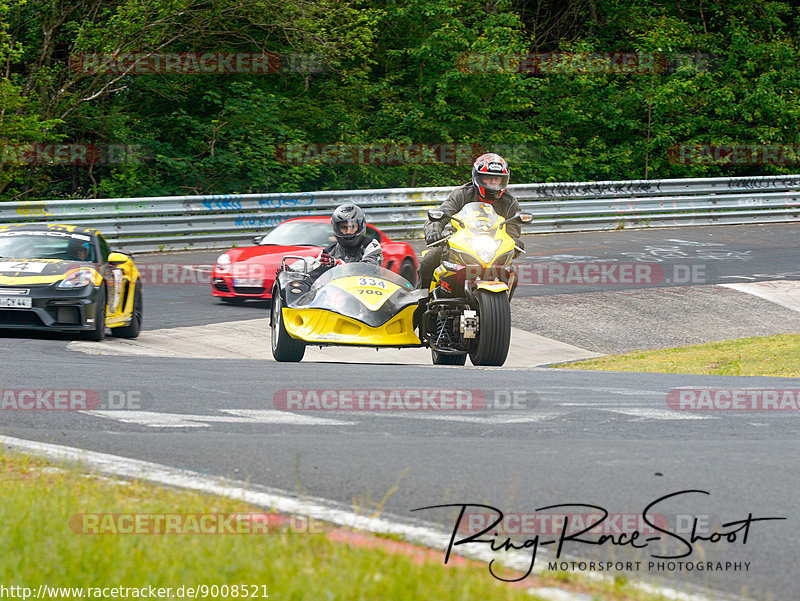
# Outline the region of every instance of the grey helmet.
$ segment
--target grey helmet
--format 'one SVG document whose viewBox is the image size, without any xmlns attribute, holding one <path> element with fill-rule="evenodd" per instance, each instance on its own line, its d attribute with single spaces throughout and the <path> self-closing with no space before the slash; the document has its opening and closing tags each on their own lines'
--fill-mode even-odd
<svg viewBox="0 0 800 601">
<path fill-rule="evenodd" d="M 366 233 L 366 220 L 365 215 L 361 208 L 352 203 L 346 203 L 336 208 L 333 213 L 331 219 L 332 227 L 334 235 L 339 243 L 345 247 L 355 247 L 359 245 L 364 238 Z M 355 233 L 346 234 L 342 232 L 342 226 L 356 224 L 357 226 Z"/>
</svg>

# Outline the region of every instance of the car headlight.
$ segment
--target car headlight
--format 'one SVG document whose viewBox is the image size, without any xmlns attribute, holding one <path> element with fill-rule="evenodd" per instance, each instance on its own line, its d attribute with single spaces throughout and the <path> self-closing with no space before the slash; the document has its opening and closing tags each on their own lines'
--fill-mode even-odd
<svg viewBox="0 0 800 601">
<path fill-rule="evenodd" d="M 502 241 L 493 238 L 487 235 L 478 235 L 472 241 L 472 246 L 479 258 L 485 263 L 490 262 L 494 256 Z"/>
<path fill-rule="evenodd" d="M 58 284 L 57 288 L 80 288 L 95 283 L 99 284 L 100 276 L 94 269 L 86 268 L 82 268 L 67 273 L 64 279 Z"/>
<path fill-rule="evenodd" d="M 226 253 L 221 255 L 217 258 L 216 265 L 216 269 L 221 272 L 226 272 L 230 268 L 231 262 L 230 256 Z"/>
</svg>

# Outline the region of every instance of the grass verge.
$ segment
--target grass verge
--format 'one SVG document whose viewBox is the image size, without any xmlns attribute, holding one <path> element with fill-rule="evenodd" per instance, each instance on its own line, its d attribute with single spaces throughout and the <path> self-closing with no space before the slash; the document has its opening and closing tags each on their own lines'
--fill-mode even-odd
<svg viewBox="0 0 800 601">
<path fill-rule="evenodd" d="M 122 481 L 89 474 L 75 467 L 52 465 L 41 459 L 0 449 L 0 524 L 0 544 L 4 550 L 0 564 L 0 586 L 28 587 L 35 598 L 40 585 L 49 585 L 51 594 L 39 598 L 78 599 L 64 588 L 81 589 L 84 597 L 99 598 L 99 588 L 128 588 L 126 594 L 104 594 L 121 598 L 149 597 L 153 591 L 136 595 L 134 589 L 170 589 L 172 594 L 161 598 L 269 598 L 274 600 L 303 601 L 442 599 L 472 601 L 543 601 L 532 587 L 554 588 L 579 594 L 593 601 L 664 601 L 664 596 L 647 594 L 622 575 L 590 583 L 578 573 L 548 572 L 527 578 L 523 583 L 506 583 L 490 577 L 487 564 L 453 556 L 448 566 L 442 564 L 444 554 L 382 537 L 336 528 L 311 526 L 312 532 L 270 525 L 269 534 L 162 534 L 84 533 L 87 522 L 77 517 L 89 514 L 162 515 L 258 514 L 278 517 L 241 501 L 160 487 L 139 481 Z M 520 575 L 494 566 L 502 577 L 512 579 Z M 218 594 L 224 584 L 228 586 L 228 595 Z"/>
<path fill-rule="evenodd" d="M 151 587 L 176 590 L 181 586 L 208 586 L 206 598 L 213 598 L 211 585 L 240 585 L 238 597 L 325 601 L 370 599 L 527 600 L 539 600 L 524 587 L 512 587 L 489 576 L 485 563 L 459 561 L 457 565 L 442 566 L 441 554 L 426 559 L 417 554 L 398 554 L 379 545 L 353 545 L 333 540 L 334 530 L 307 532 L 289 528 L 270 528 L 269 534 L 125 534 L 108 532 L 108 521 L 91 522 L 108 533 L 84 533 L 87 522 L 76 515 L 103 514 L 189 515 L 196 514 L 266 513 L 260 509 L 238 501 L 163 488 L 137 481 L 118 481 L 88 475 L 75 468 L 51 466 L 43 460 L 0 450 L 0 524 L 0 548 L 4 549 L 0 563 L 0 585 L 29 587 L 35 596 L 40 584 L 52 587 Z M 52 598 L 78 598 L 65 592 Z M 601 599 L 626 599 L 620 595 L 605 596 Z"/>
<path fill-rule="evenodd" d="M 747 338 L 668 349 L 641 351 L 619 355 L 614 355 L 555 366 L 562 368 L 595 370 L 723 375 L 756 376 L 800 377 L 800 333 L 765 337 Z"/>
</svg>

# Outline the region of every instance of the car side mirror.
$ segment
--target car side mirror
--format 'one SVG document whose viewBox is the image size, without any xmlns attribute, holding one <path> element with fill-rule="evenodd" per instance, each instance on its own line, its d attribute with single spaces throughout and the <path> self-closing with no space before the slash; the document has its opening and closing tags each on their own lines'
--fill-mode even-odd
<svg viewBox="0 0 800 601">
<path fill-rule="evenodd" d="M 129 261 L 130 257 L 123 253 L 116 251 L 109 253 L 107 261 L 109 264 L 116 265 L 120 265 L 125 263 Z"/>
<path fill-rule="evenodd" d="M 260 234 L 253 237 L 253 242 L 255 245 L 259 245 L 262 239 L 264 238 L 265 234 Z"/>
</svg>

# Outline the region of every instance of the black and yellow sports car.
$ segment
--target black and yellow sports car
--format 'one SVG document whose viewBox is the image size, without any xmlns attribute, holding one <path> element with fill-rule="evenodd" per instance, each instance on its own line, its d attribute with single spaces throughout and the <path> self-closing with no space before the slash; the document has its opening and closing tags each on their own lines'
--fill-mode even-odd
<svg viewBox="0 0 800 601">
<path fill-rule="evenodd" d="M 74 226 L 39 223 L 26 223 L 0 226 L 0 328 L 48 330 L 83 333 L 85 338 L 96 341 L 103 340 L 107 326 L 116 337 L 137 338 L 142 322 L 142 287 L 140 275 L 131 257 L 119 252 L 112 252 L 102 235 L 95 229 Z"/>
</svg>

